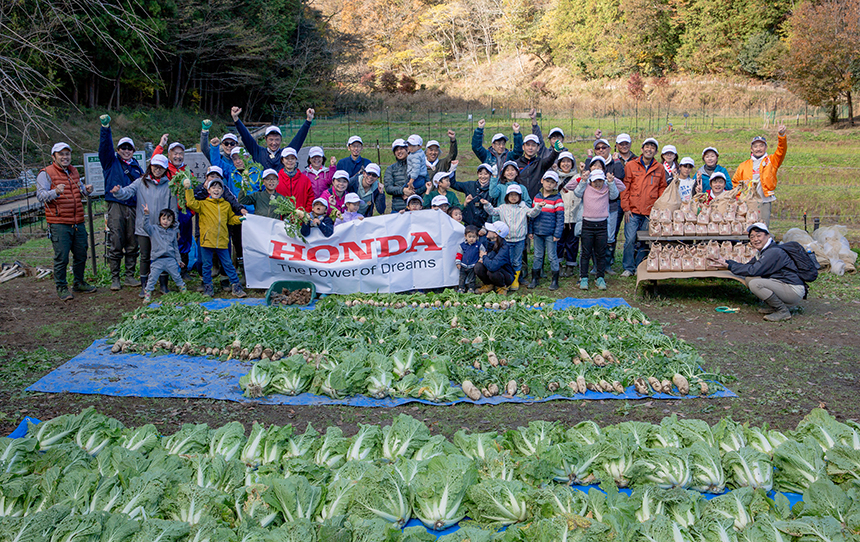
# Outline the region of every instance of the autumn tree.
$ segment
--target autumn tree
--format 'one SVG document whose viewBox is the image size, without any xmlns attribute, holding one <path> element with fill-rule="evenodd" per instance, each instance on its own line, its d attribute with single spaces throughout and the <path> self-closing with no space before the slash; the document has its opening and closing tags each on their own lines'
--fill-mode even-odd
<svg viewBox="0 0 860 542">
<path fill-rule="evenodd" d="M 816 2 L 806 1 L 795 9 L 790 20 L 787 67 L 787 82 L 790 89 L 812 105 L 830 107 L 832 123 L 838 120 L 837 105 L 842 97 L 847 101 L 849 124 L 853 126 L 853 109 L 852 92 L 860 80 L 860 0 L 823 0 Z"/>
</svg>

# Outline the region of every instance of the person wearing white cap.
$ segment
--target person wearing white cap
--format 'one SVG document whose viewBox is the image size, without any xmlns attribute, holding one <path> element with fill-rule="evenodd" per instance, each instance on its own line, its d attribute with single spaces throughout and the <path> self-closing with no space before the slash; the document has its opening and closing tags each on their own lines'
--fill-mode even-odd
<svg viewBox="0 0 860 542">
<path fill-rule="evenodd" d="M 185 146 L 178 142 L 168 143 L 169 134 L 162 134 L 159 145 L 153 150 L 153 155 L 164 154 L 168 159 L 167 177 L 169 181 L 178 171 L 185 171 L 186 167 L 184 160 Z M 193 214 L 186 209 L 178 213 L 179 235 L 179 246 L 181 257 L 187 266 L 189 259 L 189 254 L 192 247 L 193 225 Z M 163 278 L 163 284 L 165 291 L 167 287 L 167 279 L 166 274 Z M 143 247 L 141 247 L 141 256 L 143 256 Z M 140 206 L 136 213 L 140 214 Z M 204 189 L 202 197 L 206 196 Z M 140 219 L 135 222 L 140 224 Z M 145 287 L 144 281 L 141 287 Z M 198 263 L 201 258 L 197 257 Z M 136 226 L 137 231 L 141 229 Z"/>
<path fill-rule="evenodd" d="M 473 181 L 457 181 L 452 175 L 451 182 L 451 188 L 466 195 L 463 205 L 463 217 L 465 224 L 474 226 L 480 229 L 487 220 L 488 216 L 480 202 L 481 199 L 485 199 L 490 200 L 489 192 L 491 175 L 493 175 L 493 170 L 488 164 L 480 164 L 477 169 L 477 180 Z"/>
<path fill-rule="evenodd" d="M 777 184 L 777 172 L 785 157 L 787 150 L 786 125 L 779 125 L 778 130 L 778 143 L 776 151 L 773 155 L 767 155 L 767 142 L 764 136 L 756 136 L 751 143 L 751 158 L 739 165 L 731 180 L 736 184 L 742 182 L 759 181 L 758 194 L 763 199 L 760 207 L 762 222 L 769 225 L 772 203 L 776 200 L 775 191 Z"/>
<path fill-rule="evenodd" d="M 541 180 L 544 173 L 550 169 L 557 159 L 558 155 L 563 149 L 561 142 L 558 138 L 552 147 L 549 148 L 549 152 L 542 156 L 537 155 L 542 143 L 536 134 L 530 134 L 524 137 L 523 146 L 523 153 L 516 161 L 520 176 L 520 181 L 526 188 L 531 198 L 535 197 L 541 189 Z"/>
<path fill-rule="evenodd" d="M 618 199 L 610 200 L 610 219 L 608 223 L 609 232 L 606 255 L 607 259 L 606 269 L 607 274 L 614 274 L 612 267 L 615 261 L 615 256 L 618 236 L 621 226 L 624 222 L 624 214 L 620 204 L 620 194 Z M 625 169 L 626 163 L 639 157 L 631 151 L 632 139 L 629 134 L 622 133 L 616 136 L 615 145 L 615 151 L 612 156 L 611 166 L 609 169 L 613 174 L 616 181 L 625 182 Z"/>
<path fill-rule="evenodd" d="M 256 162 L 260 163 L 263 169 L 273 169 L 280 171 L 283 167 L 281 160 L 281 151 L 282 135 L 280 129 L 275 126 L 269 126 L 265 131 L 266 147 L 260 146 L 239 118 L 243 109 L 233 106 L 231 110 L 231 116 L 234 122 L 236 129 L 246 148 Z M 310 108 L 306 110 L 306 120 L 287 146 L 297 151 L 301 149 L 311 126 L 315 113 L 314 109 Z"/>
<path fill-rule="evenodd" d="M 330 215 L 329 203 L 324 197 L 313 199 L 309 220 L 308 222 L 303 223 L 300 230 L 303 237 L 309 236 L 314 228 L 318 230 L 324 237 L 330 237 L 333 233 L 334 227 L 334 223 Z"/>
<path fill-rule="evenodd" d="M 150 274 L 152 246 L 148 231 L 144 223 L 144 207 L 148 208 L 152 214 L 157 214 L 167 208 L 175 214 L 179 213 L 176 198 L 172 193 L 169 186 L 169 169 L 170 164 L 166 156 L 162 154 L 154 154 L 151 158 L 150 163 L 145 174 L 130 185 L 125 187 L 114 186 L 111 190 L 112 195 L 119 200 L 124 201 L 134 199 L 136 203 L 136 217 L 134 233 L 137 237 L 137 243 L 140 248 L 140 278 L 141 290 L 139 295 L 142 299 L 145 295 L 145 288 Z M 180 238 L 179 249 L 182 258 L 182 242 Z M 183 259 L 183 266 L 187 265 L 187 259 Z M 184 256 L 187 258 L 187 248 Z"/>
<path fill-rule="evenodd" d="M 413 194 L 407 198 L 406 203 L 406 207 L 398 212 L 402 214 L 408 211 L 411 212 L 423 210 L 423 198 L 417 194 Z"/>
<path fill-rule="evenodd" d="M 224 178 L 227 183 L 229 189 L 235 193 L 238 193 L 241 184 L 235 188 L 230 185 L 234 178 L 233 173 L 235 169 L 232 158 L 231 152 L 239 146 L 238 137 L 234 134 L 228 132 L 220 138 L 217 137 L 209 138 L 212 121 L 208 119 L 201 120 L 200 149 L 203 154 L 212 165 L 221 167 L 224 173 Z"/>
<path fill-rule="evenodd" d="M 133 156 L 135 149 L 133 139 L 126 137 L 121 138 L 114 149 L 109 115 L 105 114 L 100 117 L 101 123 L 99 149 L 98 153 L 104 180 L 105 201 L 107 205 L 106 220 L 109 233 L 107 242 L 109 246 L 108 257 L 111 276 L 111 290 L 120 290 L 122 285 L 120 278 L 122 262 L 125 261 L 125 286 L 138 286 L 139 282 L 135 278 L 135 271 L 139 250 L 135 233 L 135 199 L 121 201 L 114 197 L 110 190 L 115 186 L 128 186 L 143 175 L 143 168 Z"/>
<path fill-rule="evenodd" d="M 298 169 L 298 159 L 296 150 L 290 147 L 287 147 L 281 150 L 282 161 L 282 168 L 278 171 L 279 181 L 277 192 L 286 198 L 293 197 L 295 201 L 296 208 L 306 211 L 310 210 L 314 197 L 311 181 L 302 171 Z"/>
<path fill-rule="evenodd" d="M 529 224 L 529 237 L 534 240 L 534 256 L 532 266 L 532 280 L 526 288 L 533 289 L 539 285 L 544 262 L 544 254 L 548 254 L 552 279 L 549 290 L 557 290 L 560 271 L 556 246 L 562 235 L 564 224 L 564 202 L 558 191 L 559 177 L 555 171 L 550 170 L 544 173 L 542 180 L 542 191 L 535 196 L 534 205 L 542 210 Z"/>
<path fill-rule="evenodd" d="M 345 211 L 334 221 L 334 226 L 344 223 L 354 221 L 360 221 L 364 219 L 364 216 L 358 211 L 361 200 L 359 196 L 355 193 L 347 193 L 344 199 Z"/>
<path fill-rule="evenodd" d="M 509 226 L 502 221 L 491 222 L 486 224 L 482 227 L 487 233 L 487 242 L 486 253 L 481 256 L 474 269 L 475 273 L 484 285 L 478 289 L 477 293 L 486 293 L 491 291 L 495 288 L 497 293 L 505 295 L 514 281 L 516 273 L 513 268 L 512 259 L 514 255 L 506 240 L 510 233 Z"/>
<path fill-rule="evenodd" d="M 605 256 L 608 233 L 607 222 L 609 215 L 609 201 L 618 197 L 619 188 L 612 178 L 612 173 L 608 176 L 601 169 L 595 169 L 589 173 L 587 181 L 580 182 L 574 190 L 574 195 L 582 199 L 582 210 L 581 241 L 582 249 L 580 260 L 580 290 L 588 290 L 588 284 L 589 266 L 592 259 L 595 263 L 596 287 L 602 291 L 607 288 L 604 276 L 606 260 Z"/>
<path fill-rule="evenodd" d="M 450 206 L 447 197 L 438 195 L 433 197 L 430 203 L 429 207 L 434 210 L 441 210 L 446 213 Z"/>
<path fill-rule="evenodd" d="M 521 183 L 519 168 L 516 161 L 510 160 L 499 165 L 499 173 L 491 178 L 489 190 L 490 201 L 497 205 L 503 204 L 507 193 L 507 188 L 513 184 L 520 186 L 523 201 L 530 207 L 532 206 L 532 199 L 527 190 L 524 184 Z"/>
<path fill-rule="evenodd" d="M 498 216 L 509 228 L 509 233 L 506 237 L 507 243 L 510 247 L 511 253 L 510 255 L 514 276 L 510 286 L 512 291 L 517 291 L 519 287 L 519 279 L 523 265 L 523 255 L 528 228 L 528 219 L 534 218 L 541 212 L 542 206 L 529 207 L 523 201 L 523 192 L 520 184 L 511 184 L 507 187 L 504 199 L 505 203 L 495 208 L 488 200 L 480 200 L 485 210 L 490 217 Z"/>
<path fill-rule="evenodd" d="M 709 263 L 716 268 L 726 268 L 734 274 L 746 278 L 745 282 L 752 292 L 767 305 L 759 309 L 767 321 L 783 321 L 791 318 L 790 307 L 799 305 L 807 293 L 806 285 L 799 273 L 795 255 L 791 249 L 777 243 L 773 238 L 767 225 L 758 221 L 747 228 L 751 248 L 758 251 L 758 255 L 746 263 L 742 263 L 721 258 L 709 258 Z M 806 256 L 807 266 L 815 263 Z M 803 253 L 796 256 L 804 257 Z"/>
<path fill-rule="evenodd" d="M 310 180 L 315 198 L 319 196 L 330 187 L 333 176 L 337 168 L 338 161 L 332 156 L 328 168 L 324 165 L 325 157 L 323 148 L 318 146 L 313 146 L 309 150 L 306 167 L 304 172 Z"/>
<path fill-rule="evenodd" d="M 281 215 L 278 211 L 276 205 L 276 201 L 284 197 L 276 192 L 279 182 L 278 172 L 273 169 L 267 169 L 262 172 L 262 179 L 263 189 L 248 194 L 242 190 L 239 195 L 239 200 L 241 204 L 249 207 L 253 207 L 255 215 L 267 217 L 268 218 L 279 219 Z"/>
<path fill-rule="evenodd" d="M 561 152 L 569 150 L 563 146 L 565 134 L 560 127 L 553 127 L 549 133 L 549 145 L 545 145 L 542 130 L 537 120 L 537 112 L 536 108 L 532 108 L 529 114 L 532 125 L 532 134 L 537 138 L 539 145 L 537 155 L 542 159 L 546 157 L 551 152 L 557 141 L 561 141 Z"/>
<path fill-rule="evenodd" d="M 682 202 L 689 202 L 695 191 L 696 179 L 690 175 L 695 167 L 695 161 L 690 157 L 684 157 L 679 162 L 677 179 L 679 194 L 681 198 Z"/>
<path fill-rule="evenodd" d="M 473 151 L 481 163 L 485 163 L 492 167 L 498 168 L 507 161 L 515 160 L 520 157 L 523 151 L 523 136 L 520 132 L 520 125 L 516 122 L 512 123 L 513 135 L 513 150 L 508 151 L 506 147 L 509 138 L 502 133 L 497 133 L 492 137 L 489 148 L 483 148 L 483 140 L 485 123 L 485 119 L 480 119 L 474 132 L 472 139 L 471 146 Z"/>
<path fill-rule="evenodd" d="M 560 275 L 563 279 L 575 275 L 574 269 L 578 264 L 579 239 L 581 227 L 581 199 L 576 197 L 573 192 L 578 183 L 580 176 L 576 168 L 575 158 L 571 152 L 565 151 L 559 154 L 557 174 L 559 178 L 559 187 L 564 206 L 564 224 L 561 239 L 557 244 L 557 256 L 559 260 L 564 260 L 565 264 Z"/>
<path fill-rule="evenodd" d="M 334 173 L 331 187 L 323 193 L 320 197 L 327 200 L 330 210 L 336 210 L 341 213 L 346 212 L 345 199 L 348 190 L 349 182 L 349 177 L 347 171 L 339 170 Z"/>
<path fill-rule="evenodd" d="M 354 193 L 359 197 L 359 207 L 358 212 L 365 217 L 369 217 L 373 215 L 375 209 L 379 214 L 384 214 L 386 205 L 385 194 L 382 188 L 380 180 L 381 174 L 381 169 L 379 165 L 371 162 L 364 167 L 359 173 L 350 178 L 347 192 Z"/>
<path fill-rule="evenodd" d="M 428 183 L 427 170 L 428 172 L 426 155 L 422 148 L 423 144 L 423 140 L 418 134 L 413 134 L 408 137 L 407 142 L 408 157 L 407 158 L 407 176 L 410 182 L 413 186 Z"/>
<path fill-rule="evenodd" d="M 662 165 L 666 171 L 666 178 L 667 184 L 673 182 L 678 171 L 678 166 L 677 161 L 678 155 L 676 147 L 673 145 L 664 145 L 661 154 Z"/>
<path fill-rule="evenodd" d="M 449 150 L 447 155 L 443 158 L 439 158 L 441 151 L 440 143 L 435 140 L 428 141 L 425 148 L 427 171 L 428 178 L 432 179 L 436 173 L 445 171 L 450 172 L 456 170 L 458 151 L 456 133 L 450 129 L 446 132 L 449 138 Z"/>
<path fill-rule="evenodd" d="M 354 135 L 347 140 L 347 145 L 350 155 L 339 160 L 336 164 L 336 170 L 342 170 L 347 172 L 351 178 L 357 174 L 372 161 L 361 156 L 363 149 L 363 141 L 361 137 Z"/>
<path fill-rule="evenodd" d="M 432 200 L 436 197 L 440 196 L 445 198 L 449 206 L 460 208 L 460 203 L 455 193 L 450 189 L 451 185 L 451 174 L 446 172 L 437 172 L 433 178 L 432 183 L 428 183 L 426 195 L 424 197 L 424 208 L 430 207 Z"/>
<path fill-rule="evenodd" d="M 624 212 L 625 228 L 625 242 L 622 262 L 624 270 L 621 277 L 629 277 L 636 274 L 637 266 L 647 257 L 648 247 L 637 240 L 637 231 L 648 229 L 648 218 L 654 203 L 660 197 L 667 186 L 665 168 L 654 158 L 659 145 L 656 139 L 648 138 L 642 143 L 642 155 L 637 159 L 626 163 L 625 170 L 625 178 L 624 183 L 627 189 L 620 193 L 621 205 Z"/>
<path fill-rule="evenodd" d="M 407 143 L 404 139 L 396 139 L 392 144 L 392 149 L 395 159 L 395 163 L 387 167 L 384 174 L 384 189 L 386 193 L 392 196 L 392 213 L 396 213 L 405 208 L 407 199 L 414 194 L 423 196 L 426 190 L 426 185 L 417 183 L 411 182 L 407 174 L 407 158 L 408 154 Z"/>
<path fill-rule="evenodd" d="M 69 292 L 67 280 L 67 270 L 70 252 L 73 259 L 73 290 L 77 292 L 90 293 L 96 291 L 96 287 L 87 283 L 84 278 L 84 274 L 87 256 L 88 240 L 85 226 L 82 199 L 94 190 L 91 184 L 85 185 L 81 182 L 79 173 L 75 167 L 71 165 L 71 148 L 67 143 L 59 142 L 51 148 L 52 163 L 40 171 L 36 179 L 36 194 L 38 201 L 43 204 L 54 253 L 53 275 L 57 293 L 60 299 L 65 301 L 73 299 L 73 294 Z"/>
<path fill-rule="evenodd" d="M 710 190 L 705 192 L 708 196 L 708 202 L 710 202 L 724 193 L 727 179 L 722 172 L 715 172 L 710 179 Z"/>
<path fill-rule="evenodd" d="M 710 189 L 710 177 L 716 172 L 720 172 L 726 177 L 726 184 L 725 189 L 728 190 L 732 189 L 731 179 L 728 170 L 718 163 L 719 157 L 719 151 L 714 147 L 707 147 L 702 151 L 703 164 L 698 170 L 696 176 L 697 183 L 701 183 L 702 188 L 701 192 L 708 192 Z"/>
</svg>

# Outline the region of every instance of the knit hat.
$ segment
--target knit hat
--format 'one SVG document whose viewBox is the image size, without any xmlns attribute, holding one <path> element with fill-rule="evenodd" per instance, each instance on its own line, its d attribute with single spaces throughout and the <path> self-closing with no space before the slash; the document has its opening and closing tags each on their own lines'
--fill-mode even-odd
<svg viewBox="0 0 860 542">
<path fill-rule="evenodd" d="M 375 174 L 377 177 L 381 176 L 381 171 L 380 166 L 374 163 L 369 163 L 365 168 L 365 172 L 368 173 Z"/>
<path fill-rule="evenodd" d="M 446 197 L 441 195 L 436 195 L 438 196 L 433 197 L 431 201 L 431 206 L 438 207 L 444 205 L 449 205 L 449 201 Z"/>
<path fill-rule="evenodd" d="M 150 161 L 150 165 L 154 165 L 167 169 L 169 164 L 167 157 L 162 154 L 156 154 L 151 157 Z"/>
<path fill-rule="evenodd" d="M 267 136 L 271 134 L 272 133 L 277 133 L 281 137 L 282 133 L 279 127 L 273 125 L 268 127 L 267 127 L 265 131 L 265 136 Z"/>
<path fill-rule="evenodd" d="M 270 168 L 263 171 L 262 176 L 263 180 L 264 179 L 270 176 L 274 176 L 277 177 L 279 173 L 275 170 Z"/>
<path fill-rule="evenodd" d="M 324 152 L 322 148 L 323 147 L 315 146 L 309 149 L 308 157 L 310 158 L 315 157 L 324 157 Z"/>
<path fill-rule="evenodd" d="M 207 176 L 211 174 L 216 174 L 220 177 L 223 178 L 223 171 L 221 167 L 217 166 L 211 166 L 207 169 L 206 176 Z"/>
<path fill-rule="evenodd" d="M 400 138 L 398 138 L 393 141 L 391 145 L 392 151 L 399 147 L 406 147 L 407 145 L 406 141 Z"/>
<path fill-rule="evenodd" d="M 59 142 L 54 145 L 53 146 L 51 150 L 51 154 L 54 154 L 61 151 L 65 149 L 67 149 L 71 152 L 71 148 L 67 143 L 63 142 Z"/>
<path fill-rule="evenodd" d="M 643 141 L 642 145 L 643 149 L 646 144 L 652 144 L 657 148 L 659 148 L 659 144 L 657 140 L 653 138 L 647 138 L 647 139 Z"/>
<path fill-rule="evenodd" d="M 616 144 L 627 143 L 632 143 L 632 139 L 630 135 L 626 133 L 622 133 L 617 135 L 616 140 Z"/>
<path fill-rule="evenodd" d="M 182 144 L 178 142 L 175 142 L 170 144 L 168 148 L 168 152 L 173 150 L 173 149 L 178 147 L 182 149 L 183 151 L 186 149 L 183 144 Z"/>
<path fill-rule="evenodd" d="M 344 203 L 359 203 L 361 202 L 361 198 L 355 193 L 351 192 L 346 194 L 344 199 Z"/>
<path fill-rule="evenodd" d="M 508 137 L 506 136 L 502 133 L 497 133 L 491 138 L 491 143 L 496 143 L 494 142 L 502 138 L 506 142 L 508 141 Z"/>
<path fill-rule="evenodd" d="M 507 237 L 510 231 L 508 226 L 504 222 L 500 221 L 498 221 L 491 223 L 485 223 L 483 228 L 489 232 L 493 232 L 503 239 Z"/>
<path fill-rule="evenodd" d="M 289 156 L 298 157 L 297 154 L 296 150 L 290 147 L 285 147 L 281 152 L 281 158 L 285 158 Z"/>
<path fill-rule="evenodd" d="M 419 146 L 419 147 L 423 145 L 423 140 L 419 135 L 415 134 L 408 136 L 407 143 L 410 145 L 415 146 Z"/>
<path fill-rule="evenodd" d="M 433 177 L 432 182 L 434 186 L 434 187 L 438 186 L 439 182 L 443 179 L 451 177 L 449 172 L 437 172 Z"/>
<path fill-rule="evenodd" d="M 122 137 L 117 144 L 117 148 L 118 148 L 126 144 L 130 145 L 134 150 L 136 148 L 132 139 L 128 137 Z"/>
<path fill-rule="evenodd" d="M 361 137 L 356 135 L 352 135 L 348 140 L 347 144 L 348 146 L 352 144 L 357 142 L 363 145 L 363 141 Z"/>
</svg>

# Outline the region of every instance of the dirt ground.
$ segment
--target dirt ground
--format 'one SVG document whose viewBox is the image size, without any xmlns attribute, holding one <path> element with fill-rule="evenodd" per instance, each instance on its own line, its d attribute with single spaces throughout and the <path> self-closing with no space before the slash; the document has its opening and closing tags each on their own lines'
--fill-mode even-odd
<svg viewBox="0 0 860 542">
<path fill-rule="evenodd" d="M 630 419 L 655 421 L 672 414 L 715 422 L 727 415 L 738 421 L 790 429 L 812 408 L 823 406 L 840 419 L 860 419 L 858 392 L 860 341 L 856 332 L 860 311 L 860 281 L 857 276 L 833 280 L 822 288 L 823 296 L 813 296 L 789 323 L 766 324 L 755 311 L 754 299 L 739 283 L 711 281 L 665 283 L 645 297 L 634 297 L 633 280 L 611 279 L 609 295 L 620 296 L 642 309 L 652 320 L 663 322 L 665 333 L 673 333 L 695 345 L 705 357 L 707 370 L 718 370 L 729 378 L 728 385 L 739 398 L 664 401 L 652 400 L 567 401 L 489 406 L 461 405 L 445 407 L 410 405 L 391 409 L 332 406 L 327 407 L 265 406 L 210 400 L 111 397 L 95 395 L 28 393 L 22 390 L 81 351 L 94 340 L 106 335 L 109 327 L 141 303 L 135 290 L 128 288 L 116 293 L 103 289 L 92 295 L 78 295 L 71 303 L 58 301 L 51 282 L 19 278 L 0 286 L 0 357 L 0 434 L 8 434 L 25 415 L 46 419 L 65 413 L 76 412 L 91 405 L 131 426 L 152 422 L 167 434 L 176 430 L 181 423 L 193 422 L 217 425 L 232 421 L 304 425 L 311 422 L 318 430 L 335 423 L 350 435 L 360 423 L 385 423 L 402 411 L 422 420 L 438 432 L 449 435 L 463 427 L 477 431 L 506 430 L 539 418 L 573 423 L 590 418 L 604 425 Z M 581 295 L 570 280 L 556 294 L 560 297 Z M 714 307 L 727 304 L 741 308 L 738 314 L 715 313 Z"/>
</svg>

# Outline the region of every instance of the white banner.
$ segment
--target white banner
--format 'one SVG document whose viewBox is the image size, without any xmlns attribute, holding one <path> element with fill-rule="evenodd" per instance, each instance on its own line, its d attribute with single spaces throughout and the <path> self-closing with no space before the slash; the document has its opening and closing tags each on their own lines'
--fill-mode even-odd
<svg viewBox="0 0 860 542">
<path fill-rule="evenodd" d="M 434 210 L 420 211 L 377 216 L 336 226 L 331 237 L 326 238 L 315 227 L 305 241 L 287 237 L 282 221 L 251 215 L 243 222 L 242 233 L 245 275 L 248 288 L 266 289 L 276 280 L 299 280 L 313 282 L 318 292 L 344 294 L 360 292 L 370 293 L 374 292 L 389 293 L 458 285 L 459 274 L 455 264 L 456 252 L 464 237 L 464 227 L 442 212 Z"/>
</svg>

